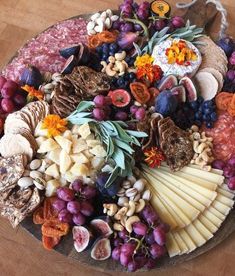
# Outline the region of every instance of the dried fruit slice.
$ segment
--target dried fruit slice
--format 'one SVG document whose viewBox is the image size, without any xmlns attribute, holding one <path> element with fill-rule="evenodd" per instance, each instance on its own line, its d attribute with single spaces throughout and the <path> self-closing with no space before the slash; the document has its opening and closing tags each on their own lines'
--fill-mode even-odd
<svg viewBox="0 0 235 276">
<path fill-rule="evenodd" d="M 140 82 L 134 82 L 130 84 L 130 88 L 131 92 L 134 97 L 139 103 L 144 104 L 148 102 L 150 100 L 151 96 L 146 85 Z"/>
<path fill-rule="evenodd" d="M 122 89 L 115 89 L 117 90 L 110 91 L 108 95 L 111 98 L 112 102 L 113 105 L 119 107 L 123 107 L 127 106 L 130 102 L 131 101 L 131 97 L 129 93 L 126 90 Z"/>
<path fill-rule="evenodd" d="M 197 98 L 197 91 L 195 86 L 192 80 L 188 77 L 185 77 L 180 80 L 179 84 L 181 84 L 185 87 L 186 91 L 186 96 L 188 100 L 188 101 L 192 102 L 190 101 L 195 101 Z"/>
<path fill-rule="evenodd" d="M 59 242 L 61 238 L 59 237 L 48 237 L 44 235 L 43 234 L 42 239 L 43 247 L 48 250 L 50 250 L 54 248 Z"/>
</svg>

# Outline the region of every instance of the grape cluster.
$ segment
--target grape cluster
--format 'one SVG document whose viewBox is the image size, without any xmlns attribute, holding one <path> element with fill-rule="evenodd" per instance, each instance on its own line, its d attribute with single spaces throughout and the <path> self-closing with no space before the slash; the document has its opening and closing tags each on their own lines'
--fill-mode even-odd
<svg viewBox="0 0 235 276">
<path fill-rule="evenodd" d="M 229 69 L 226 75 L 224 82 L 223 91 L 230 92 L 234 92 L 235 90 L 235 50 L 231 55 L 229 59 Z"/>
<path fill-rule="evenodd" d="M 26 103 L 26 98 L 23 92 L 19 90 L 19 87 L 17 83 L 11 80 L 8 80 L 2 76 L 0 76 L 0 84 L 1 100 L 0 113 L 3 114 L 8 114 L 13 112 L 23 107 Z"/>
<path fill-rule="evenodd" d="M 85 184 L 80 180 L 76 180 L 71 184 L 71 189 L 67 187 L 62 187 L 57 189 L 57 198 L 53 204 L 53 207 L 59 212 L 58 215 L 59 220 L 62 222 L 78 225 L 84 225 L 86 222 L 86 218 L 91 216 L 94 212 L 92 201 L 97 193 L 96 188 Z"/>
<path fill-rule="evenodd" d="M 131 82 L 135 82 L 136 80 L 136 74 L 132 72 L 128 73 L 127 73 L 122 76 L 120 76 L 117 78 L 113 78 L 112 81 L 111 85 L 112 87 L 110 88 L 115 89 L 120 88 L 128 90 L 129 88 L 129 86 Z"/>
<path fill-rule="evenodd" d="M 207 128 L 213 128 L 213 125 L 216 120 L 217 122 L 217 118 L 216 107 L 214 101 L 215 100 L 210 100 L 204 101 L 204 100 L 200 95 L 196 101 L 188 102 L 184 103 L 183 105 L 179 106 L 179 108 L 175 113 L 172 118 L 176 124 L 178 126 L 183 129 L 185 129 L 189 128 L 194 124 L 200 127 L 204 122 Z"/>
<path fill-rule="evenodd" d="M 118 236 L 113 240 L 113 244 L 114 248 L 112 252 L 112 258 L 117 261 L 119 261 L 123 266 L 127 267 L 128 271 L 133 272 L 145 266 L 147 269 L 151 269 L 155 267 L 159 258 L 163 256 L 166 252 L 165 246 L 166 238 L 166 234 L 169 230 L 169 226 L 161 222 L 158 216 L 154 210 L 150 205 L 146 205 L 141 214 L 142 220 L 133 224 L 133 230 L 130 234 L 125 230 L 118 232 Z"/>
<path fill-rule="evenodd" d="M 109 119 L 110 113 L 111 115 L 111 110 L 110 106 L 112 102 L 111 101 L 110 97 L 101 95 L 97 95 L 93 100 L 94 104 L 95 104 L 95 108 L 93 110 L 92 114 L 94 119 L 98 120 L 96 121 L 101 121 Z"/>
<path fill-rule="evenodd" d="M 141 121 L 143 121 L 144 120 L 146 116 L 146 112 L 145 108 L 141 106 L 141 107 L 134 105 L 133 104 L 130 108 L 130 112 L 136 120 Z"/>
</svg>

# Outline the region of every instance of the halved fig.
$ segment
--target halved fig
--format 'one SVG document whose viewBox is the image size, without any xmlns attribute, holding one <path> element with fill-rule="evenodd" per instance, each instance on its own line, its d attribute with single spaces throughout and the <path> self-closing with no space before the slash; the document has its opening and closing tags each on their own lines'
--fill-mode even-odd
<svg viewBox="0 0 235 276">
<path fill-rule="evenodd" d="M 188 77 L 184 77 L 180 80 L 179 84 L 183 85 L 185 87 L 186 91 L 186 96 L 189 102 L 191 102 L 197 100 L 197 91 L 195 86 L 192 80 Z"/>
<path fill-rule="evenodd" d="M 178 86 L 176 86 L 171 89 L 171 93 L 172 91 L 173 95 L 176 95 L 178 100 L 180 101 L 178 102 L 186 102 L 186 91 L 184 87 L 185 86 L 180 85 Z"/>
<path fill-rule="evenodd" d="M 71 45 L 67 47 L 60 49 L 59 52 L 61 56 L 67 59 L 68 58 L 73 55 L 75 56 L 79 53 L 80 47 L 80 42 L 79 44 Z"/>
<path fill-rule="evenodd" d="M 108 218 L 106 217 L 98 218 L 94 219 L 90 222 L 91 228 L 99 235 L 103 237 L 109 237 L 113 232 L 113 231 L 110 226 L 108 222 Z"/>
<path fill-rule="evenodd" d="M 86 227 L 82 226 L 74 226 L 72 231 L 74 243 L 74 246 L 77 252 L 81 252 L 88 248 L 91 244 L 93 239 L 93 237 L 91 233 Z"/>
<path fill-rule="evenodd" d="M 79 51 L 77 55 L 78 65 L 87 65 L 90 58 L 90 52 L 88 47 L 82 43 L 77 44 L 81 47 L 80 48 Z"/>
<path fill-rule="evenodd" d="M 158 89 L 161 91 L 166 90 L 174 88 L 173 87 L 178 85 L 178 81 L 176 76 L 172 75 L 167 75 L 169 76 L 166 76 L 161 80 L 159 86 L 158 84 Z"/>
<path fill-rule="evenodd" d="M 100 261 L 108 259 L 111 255 L 111 249 L 110 240 L 107 238 L 103 238 L 96 240 L 96 241 L 93 246 L 91 252 L 91 256 L 94 260 L 98 260 Z"/>
<path fill-rule="evenodd" d="M 76 65 L 77 67 L 77 60 L 75 56 L 73 55 L 69 57 L 64 66 L 61 72 L 63 74 L 68 74 L 72 73 L 73 70 Z"/>
</svg>

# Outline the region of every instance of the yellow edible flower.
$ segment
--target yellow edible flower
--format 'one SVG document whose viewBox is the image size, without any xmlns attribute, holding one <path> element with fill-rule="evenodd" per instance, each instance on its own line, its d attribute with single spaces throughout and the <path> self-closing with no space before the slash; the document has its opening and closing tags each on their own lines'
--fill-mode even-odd
<svg viewBox="0 0 235 276">
<path fill-rule="evenodd" d="M 20 87 L 27 92 L 28 92 L 28 96 L 34 98 L 34 97 L 38 99 L 39 100 L 43 100 L 44 94 L 42 91 L 38 90 L 37 91 L 34 87 L 27 85 L 22 86 L 24 87 Z"/>
<path fill-rule="evenodd" d="M 48 137 L 54 137 L 61 134 L 63 132 L 67 129 L 67 122 L 65 119 L 61 119 L 60 116 L 56 115 L 47 115 L 43 121 L 41 129 L 46 129 L 48 133 Z"/>
<path fill-rule="evenodd" d="M 145 54 L 141 56 L 137 56 L 136 61 L 135 59 L 135 63 L 134 65 L 139 68 L 139 67 L 143 67 L 143 66 L 152 64 L 154 60 L 154 58 L 148 54 Z"/>
</svg>

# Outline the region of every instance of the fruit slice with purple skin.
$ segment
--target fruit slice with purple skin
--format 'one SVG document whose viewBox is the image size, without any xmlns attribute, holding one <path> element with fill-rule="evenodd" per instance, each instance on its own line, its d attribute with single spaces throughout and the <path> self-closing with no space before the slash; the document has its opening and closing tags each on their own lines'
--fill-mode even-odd
<svg viewBox="0 0 235 276">
<path fill-rule="evenodd" d="M 179 101 L 180 102 L 186 102 L 186 91 L 183 85 L 178 85 L 180 86 L 176 86 L 171 89 L 172 94 L 177 96 L 177 98 Z"/>
<path fill-rule="evenodd" d="M 102 239 L 98 239 L 94 244 L 91 251 L 91 256 L 94 260 L 98 260 L 100 261 L 108 259 L 111 255 L 111 249 L 110 240 L 107 238 L 100 238 Z"/>
<path fill-rule="evenodd" d="M 112 104 L 117 107 L 123 107 L 127 106 L 130 102 L 131 101 L 131 97 L 130 95 L 126 90 L 122 89 L 115 89 L 117 90 L 110 91 L 108 95 L 111 99 L 112 100 Z"/>
<path fill-rule="evenodd" d="M 178 81 L 176 76 L 172 75 L 167 75 L 169 76 L 166 76 L 161 80 L 159 86 L 158 84 L 158 88 L 160 91 L 168 89 L 172 89 L 173 87 L 178 85 Z"/>
<path fill-rule="evenodd" d="M 74 243 L 74 246 L 77 252 L 81 252 L 88 248 L 92 242 L 93 238 L 92 234 L 91 233 L 86 227 L 82 226 L 74 226 L 72 231 Z"/>
<path fill-rule="evenodd" d="M 106 217 L 102 218 L 98 218 L 94 219 L 90 222 L 91 227 L 95 230 L 96 234 L 97 233 L 103 237 L 109 237 L 113 232 L 107 220 L 109 219 Z"/>
<path fill-rule="evenodd" d="M 186 90 L 186 97 L 190 103 L 191 102 L 197 100 L 197 91 L 195 86 L 192 80 L 188 77 L 184 77 L 180 80 L 179 84 L 184 86 L 184 87 Z"/>
<path fill-rule="evenodd" d="M 72 72 L 74 68 L 77 64 L 77 60 L 75 56 L 73 55 L 69 57 L 64 66 L 61 72 L 63 74 L 68 74 L 72 73 Z"/>
<path fill-rule="evenodd" d="M 68 58 L 73 55 L 75 55 L 76 56 L 79 52 L 80 48 L 80 44 L 74 44 L 76 45 L 71 45 L 67 47 L 60 49 L 59 52 L 61 56 L 67 59 Z"/>
</svg>

